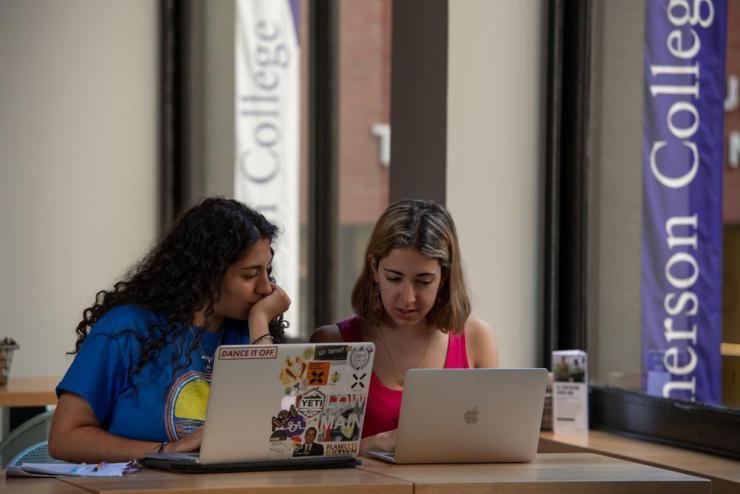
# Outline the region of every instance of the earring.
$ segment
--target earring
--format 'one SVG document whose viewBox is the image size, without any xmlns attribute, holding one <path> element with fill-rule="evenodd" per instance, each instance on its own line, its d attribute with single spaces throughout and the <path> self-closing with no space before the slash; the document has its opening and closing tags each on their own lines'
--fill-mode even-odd
<svg viewBox="0 0 740 494">
<path fill-rule="evenodd" d="M 370 311 L 373 316 L 379 320 L 382 316 L 382 303 L 377 282 L 373 282 L 372 287 L 370 293 Z"/>
</svg>

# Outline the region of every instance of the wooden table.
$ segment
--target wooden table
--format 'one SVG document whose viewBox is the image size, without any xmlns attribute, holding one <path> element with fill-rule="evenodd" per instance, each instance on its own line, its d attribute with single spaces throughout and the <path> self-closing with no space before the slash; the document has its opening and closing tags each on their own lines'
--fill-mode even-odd
<svg viewBox="0 0 740 494">
<path fill-rule="evenodd" d="M 533 463 L 418 465 L 389 465 L 379 461 L 363 459 L 362 469 L 414 483 L 414 494 L 439 494 L 443 493 L 472 494 L 497 492 L 506 494 L 563 493 L 571 494 L 602 493 L 646 494 L 655 493 L 711 493 L 710 482 L 705 479 L 604 456 L 588 453 L 539 454 Z"/>
<path fill-rule="evenodd" d="M 57 398 L 55 392 L 55 388 L 61 379 L 57 376 L 21 376 L 10 378 L 6 386 L 0 388 L 0 407 L 24 407 L 53 405 L 57 403 Z"/>
<path fill-rule="evenodd" d="M 576 494 L 595 493 L 648 494 L 653 493 L 710 494 L 710 481 L 653 467 L 588 453 L 575 454 L 542 454 L 531 464 L 392 465 L 364 458 L 363 465 L 355 469 L 321 470 L 194 475 L 148 470 L 119 478 L 90 478 L 64 479 L 66 483 L 93 493 L 128 494 L 151 492 L 162 492 L 171 494 L 188 491 L 209 494 L 253 493 L 338 494 L 347 492 L 362 494 L 432 494 L 452 492 L 457 494 L 498 493 L 510 494 L 559 493 Z"/>
<path fill-rule="evenodd" d="M 592 430 L 585 436 L 559 436 L 549 432 L 540 432 L 539 452 L 591 452 L 676 471 L 709 479 L 712 483 L 712 493 L 717 494 L 740 494 L 740 461 L 690 450 L 640 440 L 598 430 Z"/>
<path fill-rule="evenodd" d="M 54 478 L 13 478 L 9 479 L 5 478 L 3 473 L 0 477 L 0 492 L 4 494 L 27 494 L 31 493 L 36 494 L 89 494 L 88 492 L 79 487 Z"/>
<path fill-rule="evenodd" d="M 205 474 L 178 474 L 146 469 L 134 474 L 116 478 L 85 478 L 67 479 L 66 482 L 92 493 L 107 493 L 114 494 L 154 492 L 163 493 L 197 492 L 203 494 L 259 493 L 332 494 L 343 494 L 348 492 L 360 494 L 413 494 L 413 486 L 411 482 L 380 475 L 358 468 L 353 469 L 307 470 L 267 472 Z"/>
</svg>

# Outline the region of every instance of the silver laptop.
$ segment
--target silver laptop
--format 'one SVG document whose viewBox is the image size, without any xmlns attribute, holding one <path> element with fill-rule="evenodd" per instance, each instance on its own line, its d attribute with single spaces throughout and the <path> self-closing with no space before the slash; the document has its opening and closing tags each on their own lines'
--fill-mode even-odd
<svg viewBox="0 0 740 494">
<path fill-rule="evenodd" d="M 253 469 L 323 467 L 356 464 L 374 356 L 374 344 L 365 342 L 341 344 L 225 345 L 217 348 L 200 453 L 150 454 L 144 460 L 145 465 L 180 471 L 241 471 Z"/>
<path fill-rule="evenodd" d="M 410 369 L 406 375 L 394 453 L 371 451 L 365 455 L 396 463 L 462 463 L 485 462 L 529 462 L 536 456 L 547 380 L 547 369 Z"/>
</svg>

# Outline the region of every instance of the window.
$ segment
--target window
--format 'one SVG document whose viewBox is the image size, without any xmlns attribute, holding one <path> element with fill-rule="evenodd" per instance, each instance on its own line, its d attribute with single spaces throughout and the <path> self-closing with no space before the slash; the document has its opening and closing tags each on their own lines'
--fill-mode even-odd
<svg viewBox="0 0 740 494">
<path fill-rule="evenodd" d="M 365 247 L 373 226 L 388 204 L 390 152 L 390 73 L 392 0 L 372 0 L 359 2 L 341 2 L 339 12 L 339 40 L 338 49 L 339 71 L 339 137 L 338 168 L 339 175 L 338 202 L 338 262 L 336 268 L 337 303 L 334 309 L 334 320 L 344 319 L 353 313 L 350 301 L 351 291 L 363 265 Z"/>
<path fill-rule="evenodd" d="M 740 416 L 740 288 L 740 178 L 733 144 L 740 120 L 732 89 L 739 67 L 735 54 L 740 44 L 740 2 L 729 0 L 726 14 L 718 1 L 700 11 L 683 12 L 677 1 L 669 12 L 664 1 L 553 2 L 550 25 L 552 40 L 564 50 L 560 59 L 555 45 L 551 49 L 549 192 L 549 216 L 548 289 L 549 324 L 545 356 L 554 348 L 580 347 L 588 349 L 592 391 L 592 423 L 675 441 L 728 454 L 739 453 L 734 433 Z M 726 64 L 726 73 L 718 70 L 713 84 L 710 75 L 718 67 L 711 39 L 725 52 L 718 65 Z M 693 53 L 688 47 L 693 28 L 701 36 L 703 53 Z M 701 169 L 694 174 L 690 142 L 697 141 Z M 658 157 L 673 145 L 670 161 L 658 162 Z M 717 92 L 726 85 L 730 88 L 727 101 Z M 700 63 L 702 77 L 694 77 L 692 69 Z M 660 419 L 648 420 L 646 413 L 662 413 Z M 700 84 L 701 101 L 695 97 L 694 84 Z M 726 50 L 722 43 L 724 22 L 727 26 Z"/>
</svg>

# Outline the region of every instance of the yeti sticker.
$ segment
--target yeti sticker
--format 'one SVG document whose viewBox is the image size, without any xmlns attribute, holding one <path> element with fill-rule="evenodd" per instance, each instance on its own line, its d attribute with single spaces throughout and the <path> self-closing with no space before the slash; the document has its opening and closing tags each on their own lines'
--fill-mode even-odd
<svg viewBox="0 0 740 494">
<path fill-rule="evenodd" d="M 304 417 L 314 417 L 323 411 L 325 405 L 326 399 L 325 395 L 317 389 L 313 389 L 303 395 L 299 395 L 297 401 L 298 405 L 297 409 Z"/>
</svg>

